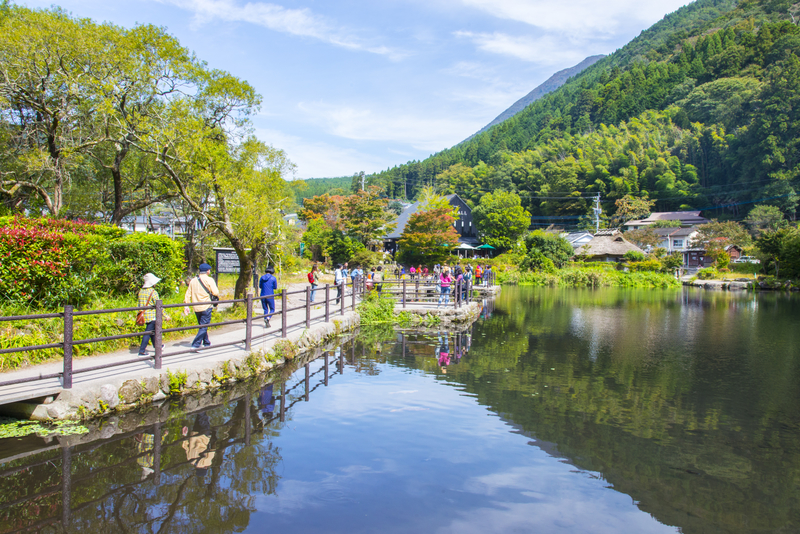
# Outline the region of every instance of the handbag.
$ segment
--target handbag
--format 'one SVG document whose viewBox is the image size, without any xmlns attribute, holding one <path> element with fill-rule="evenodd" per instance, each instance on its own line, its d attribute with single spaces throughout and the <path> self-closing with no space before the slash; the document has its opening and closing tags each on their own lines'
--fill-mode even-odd
<svg viewBox="0 0 800 534">
<path fill-rule="evenodd" d="M 215 302 L 219 301 L 219 297 L 212 294 L 204 284 L 198 275 L 197 277 L 198 281 L 203 288 L 209 296 L 213 304 L 213 308 L 217 308 L 218 304 Z"/>
<path fill-rule="evenodd" d="M 144 315 L 144 310 L 139 310 L 137 314 L 135 322 L 137 326 L 144 326 L 146 323 Z M 145 307 L 149 307 L 154 291 L 152 291 L 147 301 Z"/>
</svg>

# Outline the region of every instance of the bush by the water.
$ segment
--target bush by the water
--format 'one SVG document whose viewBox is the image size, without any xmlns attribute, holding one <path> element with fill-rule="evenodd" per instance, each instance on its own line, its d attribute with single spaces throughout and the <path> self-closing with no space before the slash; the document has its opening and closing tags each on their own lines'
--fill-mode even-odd
<svg viewBox="0 0 800 534">
<path fill-rule="evenodd" d="M 124 230 L 108 225 L 45 218 L 33 219 L 18 217 L 0 217 L 0 298 L 7 304 L 14 304 L 37 309 L 53 309 L 67 304 L 82 305 L 103 295 L 122 295 L 133 292 L 140 286 L 144 273 L 151 272 L 163 280 L 159 287 L 160 294 L 167 295 L 174 292 L 182 276 L 184 264 L 183 244 L 162 235 L 136 233 L 126 236 Z"/>
<path fill-rule="evenodd" d="M 503 272 L 499 277 L 501 283 L 550 287 L 564 286 L 569 287 L 612 287 L 635 288 L 675 288 L 680 287 L 680 282 L 671 275 L 652 271 L 630 272 L 621 272 L 613 268 L 603 267 L 569 267 L 553 272 L 523 272 L 512 270 Z"/>
</svg>

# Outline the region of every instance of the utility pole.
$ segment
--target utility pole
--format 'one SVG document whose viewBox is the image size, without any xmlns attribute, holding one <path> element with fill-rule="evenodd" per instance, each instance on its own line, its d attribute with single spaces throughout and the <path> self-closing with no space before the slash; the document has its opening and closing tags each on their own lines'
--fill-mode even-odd
<svg viewBox="0 0 800 534">
<path fill-rule="evenodd" d="M 594 218 L 595 216 L 596 233 L 599 233 L 600 215 L 602 211 L 600 204 L 600 192 L 595 199 L 595 207 L 593 208 Z"/>
</svg>

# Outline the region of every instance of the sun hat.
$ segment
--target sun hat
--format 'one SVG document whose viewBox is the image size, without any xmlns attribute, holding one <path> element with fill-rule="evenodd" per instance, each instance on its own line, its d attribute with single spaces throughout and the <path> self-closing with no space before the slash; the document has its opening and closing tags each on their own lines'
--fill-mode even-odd
<svg viewBox="0 0 800 534">
<path fill-rule="evenodd" d="M 156 276 L 152 273 L 148 273 L 144 275 L 143 282 L 143 288 L 150 288 L 156 285 L 161 279 Z"/>
<path fill-rule="evenodd" d="M 211 266 L 210 265 L 206 263 L 203 263 L 199 265 L 199 273 L 208 272 L 211 270 Z"/>
</svg>

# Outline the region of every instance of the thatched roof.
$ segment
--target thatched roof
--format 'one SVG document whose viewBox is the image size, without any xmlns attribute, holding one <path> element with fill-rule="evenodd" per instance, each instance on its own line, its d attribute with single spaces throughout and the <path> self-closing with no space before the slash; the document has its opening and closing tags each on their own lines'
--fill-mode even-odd
<svg viewBox="0 0 800 534">
<path fill-rule="evenodd" d="M 622 257 L 627 251 L 635 251 L 644 253 L 644 251 L 635 245 L 627 241 L 619 231 L 615 230 L 611 231 L 604 231 L 598 232 L 590 242 L 576 250 L 576 255 L 595 256 L 617 256 Z"/>
</svg>

